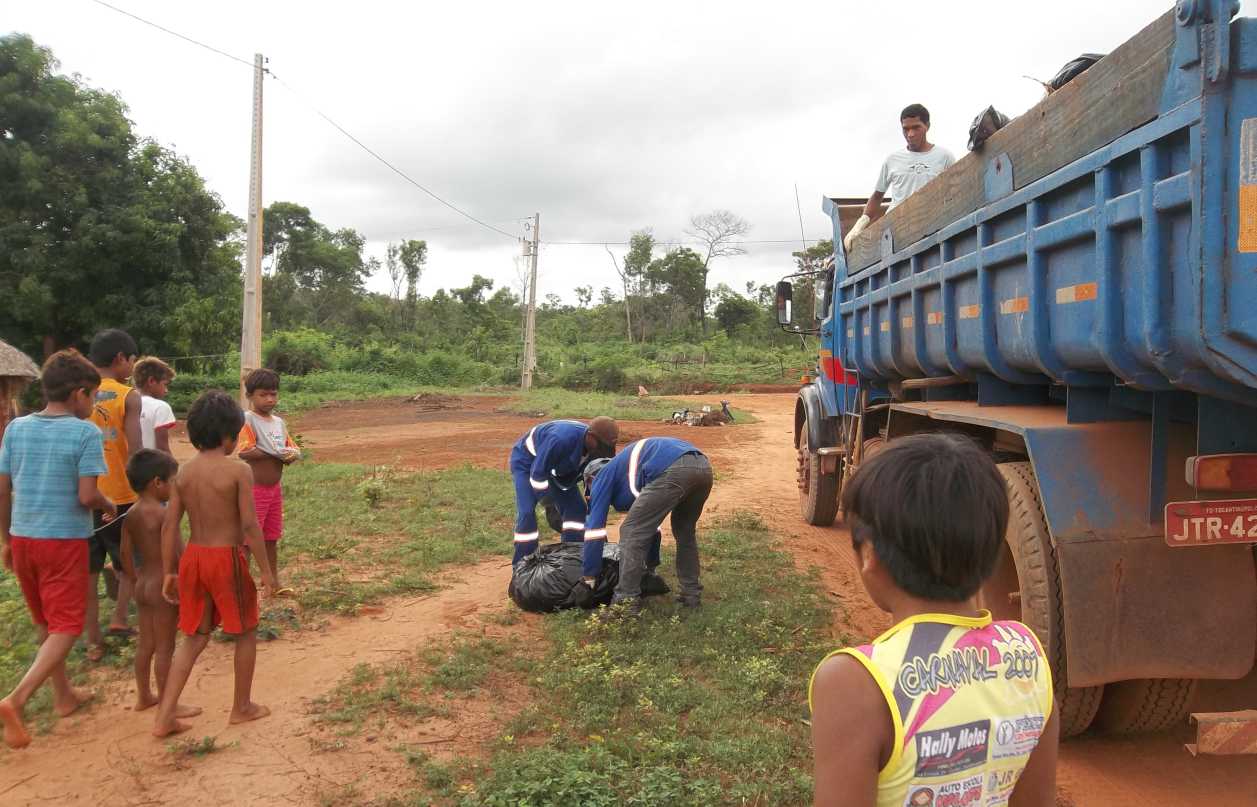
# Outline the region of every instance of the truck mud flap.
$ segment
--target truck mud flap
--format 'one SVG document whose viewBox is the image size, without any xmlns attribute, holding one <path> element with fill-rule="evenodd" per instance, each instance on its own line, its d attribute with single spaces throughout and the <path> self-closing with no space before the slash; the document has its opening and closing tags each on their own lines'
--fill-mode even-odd
<svg viewBox="0 0 1257 807">
<path fill-rule="evenodd" d="M 1257 642 L 1257 578 L 1252 547 L 1239 545 L 1206 547 L 1196 550 L 1170 549 L 1159 534 L 1144 538 L 1093 540 L 1075 538 L 1056 541 L 1065 610 L 1070 685 L 1085 686 L 1138 678 L 1241 678 L 1252 669 Z"/>
</svg>

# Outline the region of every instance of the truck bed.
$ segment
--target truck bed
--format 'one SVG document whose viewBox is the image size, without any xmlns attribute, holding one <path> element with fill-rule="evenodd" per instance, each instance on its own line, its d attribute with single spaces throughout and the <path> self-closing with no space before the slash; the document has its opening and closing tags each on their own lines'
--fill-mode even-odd
<svg viewBox="0 0 1257 807">
<path fill-rule="evenodd" d="M 992 137 L 983 151 L 969 155 L 870 228 L 847 256 L 835 237 L 837 289 L 834 352 L 844 366 L 873 381 L 950 376 L 992 376 L 1009 384 L 1127 385 L 1146 390 L 1184 389 L 1257 406 L 1257 20 L 1237 19 L 1218 31 L 1213 25 L 1184 24 L 1171 13 L 1160 18 L 1082 76 Z M 836 207 L 829 205 L 840 237 Z"/>
</svg>

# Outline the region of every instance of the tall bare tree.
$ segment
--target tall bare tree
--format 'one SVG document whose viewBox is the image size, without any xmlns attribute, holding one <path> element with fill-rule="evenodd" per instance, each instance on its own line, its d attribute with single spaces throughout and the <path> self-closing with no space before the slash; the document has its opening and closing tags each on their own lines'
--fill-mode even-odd
<svg viewBox="0 0 1257 807">
<path fill-rule="evenodd" d="M 622 267 L 616 256 L 612 251 L 609 246 L 605 245 L 604 246 L 613 263 L 617 274 L 621 278 L 624 297 L 624 306 L 626 319 L 627 337 L 630 344 L 633 343 L 633 334 L 630 295 L 630 277 L 628 271 Z"/>
<path fill-rule="evenodd" d="M 749 232 L 751 225 L 746 220 L 726 209 L 718 209 L 709 213 L 694 215 L 690 221 L 690 228 L 684 232 L 701 243 L 704 254 L 702 276 L 702 294 L 697 311 L 703 334 L 706 334 L 706 322 L 707 282 L 710 264 L 713 259 L 731 257 L 745 254 L 746 250 L 738 241 Z"/>
</svg>

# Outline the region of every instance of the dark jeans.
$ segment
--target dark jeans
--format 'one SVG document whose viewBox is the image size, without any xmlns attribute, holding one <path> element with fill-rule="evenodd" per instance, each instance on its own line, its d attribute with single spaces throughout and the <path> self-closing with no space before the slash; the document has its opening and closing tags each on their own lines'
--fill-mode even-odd
<svg viewBox="0 0 1257 807">
<path fill-rule="evenodd" d="M 659 477 L 647 484 L 633 504 L 620 528 L 619 539 L 621 554 L 619 582 L 614 595 L 615 602 L 641 596 L 641 580 L 647 569 L 647 561 L 660 526 L 670 512 L 672 530 L 676 544 L 676 562 L 680 593 L 684 597 L 698 598 L 702 589 L 699 579 L 699 558 L 696 525 L 713 485 L 713 471 L 707 458 L 700 454 L 687 454 L 679 458 Z"/>
</svg>

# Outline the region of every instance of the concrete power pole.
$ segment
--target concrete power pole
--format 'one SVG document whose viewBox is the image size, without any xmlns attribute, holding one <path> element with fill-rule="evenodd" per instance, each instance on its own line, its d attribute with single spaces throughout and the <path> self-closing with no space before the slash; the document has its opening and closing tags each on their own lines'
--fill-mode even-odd
<svg viewBox="0 0 1257 807">
<path fill-rule="evenodd" d="M 264 61 L 262 54 L 255 54 L 250 172 L 248 205 L 246 262 L 244 278 L 243 311 L 240 365 L 240 405 L 245 406 L 244 380 L 251 371 L 261 367 L 262 315 L 262 287 L 261 264 L 263 233 L 262 186 L 263 87 Z"/>
<path fill-rule="evenodd" d="M 521 389 L 525 391 L 531 389 L 536 361 L 535 312 L 536 308 L 536 291 L 539 245 L 539 213 L 535 213 L 533 224 L 530 275 L 525 325 L 525 341 L 523 363 L 521 378 Z"/>
</svg>

